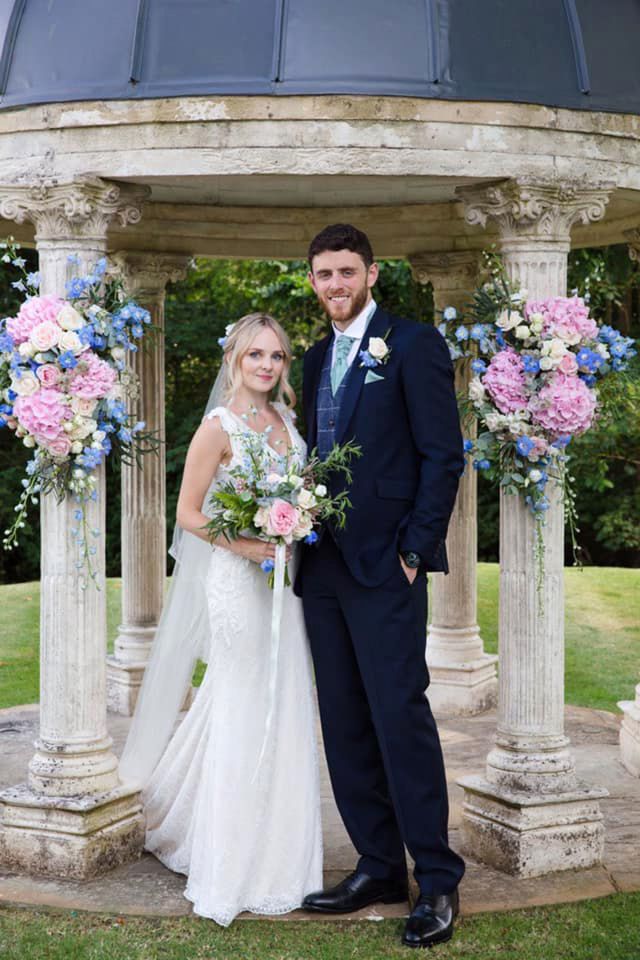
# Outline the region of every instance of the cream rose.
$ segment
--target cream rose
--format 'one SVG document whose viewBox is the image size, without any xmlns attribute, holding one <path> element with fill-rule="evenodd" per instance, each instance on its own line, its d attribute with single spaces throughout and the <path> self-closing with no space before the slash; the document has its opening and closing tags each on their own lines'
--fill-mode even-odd
<svg viewBox="0 0 640 960">
<path fill-rule="evenodd" d="M 72 423 L 72 429 L 70 434 L 71 440 L 79 440 L 84 439 L 93 433 L 97 427 L 97 421 L 92 418 L 84 417 L 75 417 Z"/>
<path fill-rule="evenodd" d="M 311 516 L 305 512 L 301 512 L 299 519 L 293 531 L 293 535 L 295 539 L 303 539 L 311 533 L 313 526 L 313 522 Z"/>
<path fill-rule="evenodd" d="M 18 352 L 22 358 L 29 358 L 33 356 L 38 350 L 32 345 L 30 341 L 23 341 L 18 347 Z"/>
<path fill-rule="evenodd" d="M 269 515 L 269 511 L 268 507 L 260 506 L 254 516 L 253 522 L 256 527 L 261 528 L 265 527 L 267 523 Z"/>
<path fill-rule="evenodd" d="M 115 362 L 123 362 L 125 358 L 126 353 L 123 347 L 118 346 L 111 349 L 111 355 Z"/>
<path fill-rule="evenodd" d="M 20 378 L 11 379 L 11 389 L 20 396 L 31 396 L 39 390 L 40 384 L 36 376 L 30 371 L 24 371 Z"/>
<path fill-rule="evenodd" d="M 302 488 L 298 494 L 298 505 L 305 510 L 313 508 L 317 503 L 316 498 L 312 492 L 305 488 Z"/>
<path fill-rule="evenodd" d="M 37 351 L 46 352 L 58 344 L 61 334 L 60 328 L 57 324 L 50 321 L 44 321 L 33 329 L 30 336 L 30 340 Z"/>
<path fill-rule="evenodd" d="M 471 380 L 469 387 L 469 398 L 474 402 L 478 402 L 484 400 L 486 395 L 485 389 L 479 378 L 476 377 Z"/>
<path fill-rule="evenodd" d="M 370 337 L 367 349 L 372 358 L 377 360 L 381 360 L 386 356 L 389 351 L 389 348 L 384 339 L 375 337 Z"/>
<path fill-rule="evenodd" d="M 71 407 L 74 413 L 83 416 L 91 416 L 96 406 L 96 400 L 92 398 L 71 397 Z"/>
<path fill-rule="evenodd" d="M 518 339 L 525 340 L 529 338 L 531 334 L 530 330 L 528 326 L 523 324 L 516 327 L 514 335 Z"/>
<path fill-rule="evenodd" d="M 326 496 L 327 490 L 326 486 L 322 484 L 318 484 L 315 488 L 315 495 L 321 498 Z"/>
<path fill-rule="evenodd" d="M 62 329 L 67 331 L 71 331 L 79 329 L 85 325 L 84 319 L 72 305 L 66 304 L 57 315 L 57 322 Z"/>
<path fill-rule="evenodd" d="M 65 352 L 70 351 L 73 353 L 79 353 L 86 349 L 86 346 L 82 344 L 77 334 L 71 330 L 68 330 L 63 333 L 59 341 L 59 347 Z"/>
<path fill-rule="evenodd" d="M 517 311 L 504 310 L 499 316 L 496 321 L 496 325 L 503 331 L 508 331 L 520 325 L 524 319 L 522 315 Z"/>
</svg>

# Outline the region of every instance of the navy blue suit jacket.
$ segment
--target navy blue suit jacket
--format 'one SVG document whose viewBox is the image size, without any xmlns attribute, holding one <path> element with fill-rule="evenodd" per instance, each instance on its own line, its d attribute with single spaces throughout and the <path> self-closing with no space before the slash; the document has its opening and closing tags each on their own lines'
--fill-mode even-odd
<svg viewBox="0 0 640 960">
<path fill-rule="evenodd" d="M 362 457 L 353 460 L 353 482 L 348 492 L 351 503 L 344 530 L 332 531 L 351 574 L 363 585 L 375 587 L 391 577 L 398 568 L 398 551 L 415 551 L 423 557 L 424 570 L 448 572 L 445 539 L 464 463 L 462 439 L 454 387 L 453 369 L 447 345 L 435 327 L 395 317 L 378 307 L 368 326 L 361 347 L 365 350 L 370 337 L 386 337 L 390 351 L 387 362 L 373 369 L 382 379 L 364 383 L 367 372 L 357 356 L 349 369 L 336 430 L 336 443 L 353 440 L 362 448 Z M 304 358 L 303 402 L 309 451 L 316 445 L 316 398 L 324 357 L 332 341 L 331 333 L 308 350 Z M 333 491 L 347 487 L 341 476 L 332 481 Z"/>
</svg>

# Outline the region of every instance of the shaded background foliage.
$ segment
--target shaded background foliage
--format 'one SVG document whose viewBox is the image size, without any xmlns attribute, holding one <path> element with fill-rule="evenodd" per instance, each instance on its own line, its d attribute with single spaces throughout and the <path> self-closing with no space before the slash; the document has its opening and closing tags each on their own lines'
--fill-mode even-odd
<svg viewBox="0 0 640 960">
<path fill-rule="evenodd" d="M 301 361 L 304 350 L 327 330 L 327 323 L 307 282 L 305 261 L 275 261 L 199 260 L 185 280 L 168 288 L 166 304 L 166 409 L 167 513 L 169 534 L 172 528 L 181 474 L 189 440 L 198 425 L 222 356 L 216 342 L 226 325 L 246 313 L 263 309 L 282 321 L 291 336 L 295 357 L 291 383 L 299 394 L 301 385 Z M 571 446 L 581 520 L 581 538 L 586 562 L 603 565 L 640 566 L 640 366 L 637 357 L 630 375 L 603 386 L 604 413 L 596 428 Z M 640 336 L 639 274 L 623 246 L 572 252 L 570 259 L 569 286 L 590 293 L 594 316 L 620 328 L 627 335 Z M 425 322 L 433 322 L 433 301 L 430 288 L 414 282 L 406 261 L 383 261 L 375 296 L 389 311 Z M 28 453 L 7 429 L 0 431 L 0 523 L 6 528 L 19 490 Z M 39 578 L 39 536 L 38 511 L 34 506 L 31 528 L 23 533 L 19 550 L 0 555 L 0 582 L 14 582 Z M 480 475 L 478 520 L 479 558 L 488 561 L 498 559 L 498 500 L 496 491 Z M 117 466 L 107 463 L 108 504 L 106 540 L 108 576 L 120 575 L 120 478 Z M 7 269 L 0 271 L 0 309 L 3 316 L 14 314 L 19 302 L 10 282 L 17 278 Z M 22 251 L 34 270 L 38 259 L 33 251 Z"/>
</svg>

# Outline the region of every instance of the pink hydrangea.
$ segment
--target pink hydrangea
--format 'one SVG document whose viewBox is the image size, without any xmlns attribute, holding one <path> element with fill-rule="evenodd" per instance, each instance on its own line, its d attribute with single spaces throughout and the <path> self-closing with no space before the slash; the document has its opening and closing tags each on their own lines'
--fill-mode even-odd
<svg viewBox="0 0 640 960">
<path fill-rule="evenodd" d="M 580 434 L 587 430 L 592 422 L 597 402 L 595 393 L 577 376 L 567 375 L 557 372 L 530 403 L 530 409 L 533 420 L 556 437 L 568 434 Z"/>
<path fill-rule="evenodd" d="M 117 371 L 91 351 L 86 351 L 82 357 L 72 376 L 69 387 L 70 392 L 75 396 L 87 399 L 94 399 L 105 397 L 113 387 L 117 377 Z"/>
<path fill-rule="evenodd" d="M 66 302 L 53 295 L 38 297 L 33 297 L 22 304 L 16 317 L 7 319 L 6 329 L 17 345 L 28 340 L 33 330 L 43 323 L 55 323 L 57 315 Z"/>
<path fill-rule="evenodd" d="M 527 399 L 522 359 L 511 347 L 498 352 L 492 357 L 487 370 L 482 379 L 482 383 L 498 409 L 503 414 L 525 409 L 527 405 Z"/>
<path fill-rule="evenodd" d="M 38 442 L 44 443 L 58 439 L 63 432 L 62 428 L 63 422 L 71 416 L 71 412 L 64 400 L 63 394 L 58 390 L 51 388 L 43 388 L 29 396 L 19 396 L 14 403 L 14 413 L 22 427 L 35 436 Z"/>
<path fill-rule="evenodd" d="M 544 319 L 542 330 L 542 337 L 546 339 L 554 337 L 561 339 L 569 345 L 575 345 L 583 341 L 594 340 L 597 336 L 598 330 L 595 322 L 588 314 L 588 308 L 581 297 L 554 297 L 541 301 L 528 301 L 525 308 L 527 318 L 533 313 L 540 313 Z"/>
</svg>

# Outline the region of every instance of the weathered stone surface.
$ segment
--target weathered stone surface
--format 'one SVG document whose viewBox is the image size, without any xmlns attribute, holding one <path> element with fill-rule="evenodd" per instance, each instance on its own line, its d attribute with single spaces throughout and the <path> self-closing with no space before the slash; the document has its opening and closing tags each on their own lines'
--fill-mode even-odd
<svg viewBox="0 0 640 960">
<path fill-rule="evenodd" d="M 629 772 L 640 778 L 640 683 L 636 688 L 636 696 L 634 701 L 622 701 L 617 704 L 624 714 L 620 732 L 620 754 L 622 762 Z"/>
</svg>

